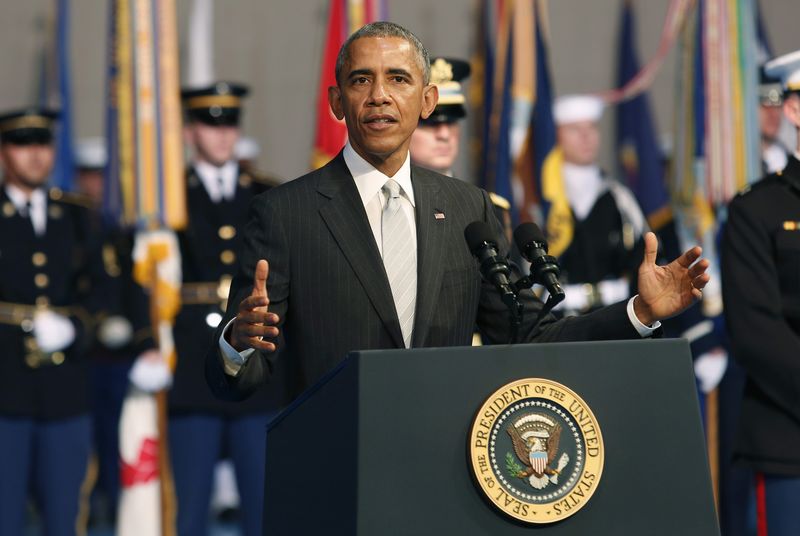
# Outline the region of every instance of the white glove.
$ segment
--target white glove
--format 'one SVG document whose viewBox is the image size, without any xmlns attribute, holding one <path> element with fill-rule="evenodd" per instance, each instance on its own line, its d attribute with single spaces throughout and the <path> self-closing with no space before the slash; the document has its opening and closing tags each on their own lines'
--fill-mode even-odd
<svg viewBox="0 0 800 536">
<path fill-rule="evenodd" d="M 64 349 L 71 345 L 75 339 L 76 334 L 74 325 L 67 317 L 49 310 L 44 310 L 35 312 L 33 323 L 33 331 L 36 342 L 40 350 L 47 353 L 59 351 Z"/>
<path fill-rule="evenodd" d="M 121 348 L 130 342 L 133 336 L 133 329 L 131 323 L 126 318 L 117 315 L 108 317 L 100 324 L 97 335 L 100 342 L 108 348 L 113 350 Z"/>
<path fill-rule="evenodd" d="M 139 389 L 146 392 L 156 392 L 168 387 L 172 384 L 172 372 L 158 350 L 153 349 L 145 352 L 136 358 L 134 364 L 129 373 L 129 379 L 134 386 Z"/>
<path fill-rule="evenodd" d="M 700 384 L 700 388 L 703 393 L 708 393 L 715 389 L 722 379 L 726 370 L 728 358 L 727 354 L 722 348 L 715 348 L 710 351 L 699 356 L 694 362 L 694 368 L 695 374 Z"/>
</svg>

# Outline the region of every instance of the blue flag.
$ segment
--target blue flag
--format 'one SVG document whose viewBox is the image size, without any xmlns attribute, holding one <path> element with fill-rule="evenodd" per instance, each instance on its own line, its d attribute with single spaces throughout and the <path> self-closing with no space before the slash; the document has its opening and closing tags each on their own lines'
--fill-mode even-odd
<svg viewBox="0 0 800 536">
<path fill-rule="evenodd" d="M 53 172 L 51 180 L 53 185 L 68 191 L 73 189 L 73 180 L 75 172 L 75 164 L 73 140 L 69 51 L 69 23 L 70 17 L 69 0 L 57 0 L 54 34 L 50 45 L 45 53 L 39 99 L 40 105 L 57 109 L 60 113 L 55 134 L 55 142 L 56 152 Z"/>
<path fill-rule="evenodd" d="M 670 222 L 672 218 L 669 193 L 665 179 L 665 161 L 659 146 L 647 93 L 642 93 L 636 97 L 618 105 L 616 134 L 618 163 L 625 183 L 633 192 L 647 218 L 650 227 L 657 231 Z M 639 72 L 639 63 L 635 43 L 635 22 L 633 10 L 629 2 L 623 3 L 619 48 L 619 56 L 617 86 L 621 88 Z"/>
</svg>

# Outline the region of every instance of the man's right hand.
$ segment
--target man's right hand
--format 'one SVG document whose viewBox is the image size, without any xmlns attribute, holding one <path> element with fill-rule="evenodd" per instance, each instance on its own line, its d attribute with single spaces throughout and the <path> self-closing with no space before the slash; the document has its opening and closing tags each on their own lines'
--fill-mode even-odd
<svg viewBox="0 0 800 536">
<path fill-rule="evenodd" d="M 279 321 L 278 315 L 268 312 L 269 300 L 266 285 L 269 269 L 267 260 L 262 259 L 256 264 L 253 287 L 250 295 L 239 304 L 238 311 L 230 330 L 229 341 L 232 347 L 240 352 L 251 348 L 269 352 L 275 351 L 276 347 L 274 343 L 263 340 L 264 338 L 275 339 L 280 332 L 276 326 Z"/>
</svg>

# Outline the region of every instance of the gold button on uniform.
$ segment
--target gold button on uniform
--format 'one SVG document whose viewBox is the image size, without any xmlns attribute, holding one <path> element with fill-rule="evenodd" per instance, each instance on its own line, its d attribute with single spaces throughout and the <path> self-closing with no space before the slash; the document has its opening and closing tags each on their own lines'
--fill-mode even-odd
<svg viewBox="0 0 800 536">
<path fill-rule="evenodd" d="M 49 283 L 49 279 L 47 275 L 42 273 L 39 273 L 35 275 L 34 280 L 35 285 L 39 288 L 42 288 L 47 287 Z"/>
<path fill-rule="evenodd" d="M 227 265 L 233 264 L 235 260 L 235 255 L 233 251 L 229 250 L 224 250 L 220 255 L 221 262 Z"/>
<path fill-rule="evenodd" d="M 25 359 L 25 363 L 31 368 L 38 368 L 40 364 L 40 361 L 37 353 L 31 353 L 26 355 Z"/>
<path fill-rule="evenodd" d="M 65 360 L 65 356 L 63 352 L 58 351 L 53 353 L 51 357 L 53 364 L 58 365 L 62 364 Z"/>
<path fill-rule="evenodd" d="M 5 202 L 2 207 L 2 211 L 4 216 L 9 217 L 13 216 L 15 212 L 15 208 L 13 204 L 10 202 Z"/>
<path fill-rule="evenodd" d="M 219 237 L 224 240 L 229 240 L 235 237 L 236 233 L 236 229 L 232 226 L 226 225 L 219 228 L 218 233 Z"/>
<path fill-rule="evenodd" d="M 42 252 L 35 252 L 32 257 L 32 262 L 34 266 L 39 267 L 44 266 L 47 262 L 47 256 Z"/>
</svg>

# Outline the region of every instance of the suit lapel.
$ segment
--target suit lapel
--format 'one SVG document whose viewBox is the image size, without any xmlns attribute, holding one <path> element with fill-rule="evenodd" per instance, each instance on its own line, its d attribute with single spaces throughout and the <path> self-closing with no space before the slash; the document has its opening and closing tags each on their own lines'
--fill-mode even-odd
<svg viewBox="0 0 800 536">
<path fill-rule="evenodd" d="M 424 346 L 430 325 L 430 321 L 438 299 L 444 268 L 442 259 L 446 243 L 446 235 L 447 225 L 445 217 L 448 209 L 445 197 L 441 195 L 440 188 L 435 175 L 421 168 L 412 167 L 412 179 L 416 204 L 416 217 L 418 252 L 418 276 L 417 297 L 412 347 Z M 437 214 L 442 216 L 437 218 Z"/>
<path fill-rule="evenodd" d="M 356 186 L 340 152 L 336 158 L 324 167 L 318 186 L 318 192 L 330 200 L 320 208 L 320 214 L 349 263 L 381 319 L 386 326 L 396 347 L 404 347 L 402 335 L 389 284 L 381 258 Z"/>
</svg>

